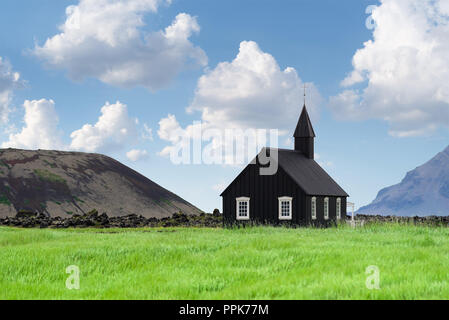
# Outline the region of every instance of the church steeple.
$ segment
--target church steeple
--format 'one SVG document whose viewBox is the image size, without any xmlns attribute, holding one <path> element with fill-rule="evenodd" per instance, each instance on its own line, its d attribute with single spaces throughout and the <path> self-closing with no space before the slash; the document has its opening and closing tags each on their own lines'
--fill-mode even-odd
<svg viewBox="0 0 449 320">
<path fill-rule="evenodd" d="M 310 159 L 314 159 L 314 141 L 315 135 L 308 113 L 305 105 L 304 105 L 297 125 L 293 136 L 295 140 L 295 150 L 301 152 Z"/>
</svg>

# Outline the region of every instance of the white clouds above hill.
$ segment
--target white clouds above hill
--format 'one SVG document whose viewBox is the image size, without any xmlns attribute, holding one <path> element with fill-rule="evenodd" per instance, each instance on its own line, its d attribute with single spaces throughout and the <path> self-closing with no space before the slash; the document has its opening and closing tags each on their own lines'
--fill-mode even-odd
<svg viewBox="0 0 449 320">
<path fill-rule="evenodd" d="M 428 134 L 440 126 L 449 127 L 449 5 L 447 0 L 381 0 L 381 5 L 374 10 L 372 16 L 376 23 L 372 40 L 367 41 L 353 56 L 353 70 L 342 83 L 347 89 L 330 99 L 331 106 L 338 116 L 346 119 L 361 120 L 371 118 L 381 119 L 390 123 L 390 135 L 404 137 Z"/>
<path fill-rule="evenodd" d="M 127 106 L 117 101 L 115 104 L 106 103 L 101 109 L 101 115 L 98 120 L 94 125 L 86 124 L 80 129 L 73 132 L 70 136 L 72 139 L 70 146 L 70 150 L 78 150 L 90 152 L 107 152 L 120 149 L 125 146 L 134 142 L 138 136 L 138 119 L 129 118 Z"/>
<path fill-rule="evenodd" d="M 134 162 L 144 160 L 148 158 L 148 152 L 145 150 L 134 149 L 126 153 L 126 155 L 128 159 Z"/>
<path fill-rule="evenodd" d="M 109 153 L 119 151 L 129 146 L 133 146 L 140 141 L 146 140 L 144 134 L 149 128 L 145 125 L 141 127 L 137 118 L 133 118 L 128 115 L 128 110 L 126 105 L 120 102 L 113 104 L 106 103 L 101 109 L 101 114 L 95 124 L 85 124 L 78 130 L 72 132 L 70 136 L 72 142 L 68 145 L 63 142 L 63 133 L 59 126 L 59 118 L 53 100 L 41 99 L 42 100 L 25 101 L 23 106 L 25 112 L 23 120 L 24 125 L 18 132 L 10 134 L 8 141 L 2 143 L 2 148 L 47 149 L 72 150 L 77 151 Z M 127 155 L 130 160 L 136 161 L 145 157 L 146 150 L 133 150 Z"/>
<path fill-rule="evenodd" d="M 49 38 L 43 46 L 36 46 L 33 53 L 40 58 L 50 67 L 66 70 L 70 78 L 77 80 L 81 80 L 87 77 L 97 78 L 103 82 L 114 86 L 123 87 L 143 86 L 153 91 L 163 88 L 188 66 L 205 66 L 207 62 L 207 56 L 201 48 L 195 47 L 189 39 L 193 35 L 201 30 L 196 18 L 184 13 L 178 14 L 171 25 L 162 30 L 153 32 L 146 32 L 141 29 L 145 26 L 144 15 L 151 12 L 156 12 L 161 4 L 170 4 L 171 0 L 80 0 L 79 4 L 67 7 L 66 12 L 67 18 L 64 24 L 60 27 L 61 33 Z"/>
<path fill-rule="evenodd" d="M 7 142 L 2 143 L 2 147 L 7 148 L 42 149 L 64 149 L 61 137 L 61 133 L 58 127 L 59 119 L 55 109 L 55 104 L 53 100 L 40 99 L 42 100 L 25 101 L 23 106 L 25 111 L 24 120 L 25 125 L 20 132 L 14 134 L 10 134 Z"/>
<path fill-rule="evenodd" d="M 10 63 L 4 59 L 5 58 L 0 57 L 0 123 L 5 124 L 8 120 L 8 116 L 10 112 L 10 105 L 14 89 L 21 87 L 23 83 L 20 79 L 20 74 L 12 70 Z"/>
</svg>

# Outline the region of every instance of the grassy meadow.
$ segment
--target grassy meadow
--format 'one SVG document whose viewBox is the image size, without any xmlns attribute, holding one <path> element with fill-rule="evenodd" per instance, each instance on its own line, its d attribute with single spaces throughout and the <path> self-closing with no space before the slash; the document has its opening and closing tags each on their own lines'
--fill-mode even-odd
<svg viewBox="0 0 449 320">
<path fill-rule="evenodd" d="M 207 229 L 185 228 L 161 229 L 67 229 L 63 230 L 0 228 L 0 299 L 449 299 L 449 228 L 386 224 L 380 224 L 354 229 L 345 226 L 327 229 L 257 227 L 242 229 Z M 66 289 L 66 269 L 71 264 L 80 268 L 80 290 Z M 380 289 L 368 290 L 365 284 L 367 278 L 366 267 L 376 265 L 380 272 Z"/>
</svg>

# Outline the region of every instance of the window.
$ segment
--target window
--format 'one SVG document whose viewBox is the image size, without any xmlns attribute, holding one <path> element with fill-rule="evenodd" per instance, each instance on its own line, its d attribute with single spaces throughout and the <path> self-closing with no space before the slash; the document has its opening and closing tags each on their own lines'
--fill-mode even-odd
<svg viewBox="0 0 449 320">
<path fill-rule="evenodd" d="M 241 197 L 236 199 L 236 210 L 237 220 L 249 220 L 249 214 L 250 198 L 246 197 Z"/>
<path fill-rule="evenodd" d="M 329 219 L 329 198 L 326 197 L 324 200 L 324 219 L 327 220 Z"/>
<path fill-rule="evenodd" d="M 337 198 L 336 203 L 336 216 L 337 220 L 341 219 L 341 198 Z"/>
<path fill-rule="evenodd" d="M 312 197 L 311 202 L 311 216 L 312 220 L 316 220 L 317 217 L 316 212 L 316 197 Z"/>
<path fill-rule="evenodd" d="M 291 220 L 292 218 L 292 198 L 290 197 L 279 197 L 279 220 Z"/>
</svg>

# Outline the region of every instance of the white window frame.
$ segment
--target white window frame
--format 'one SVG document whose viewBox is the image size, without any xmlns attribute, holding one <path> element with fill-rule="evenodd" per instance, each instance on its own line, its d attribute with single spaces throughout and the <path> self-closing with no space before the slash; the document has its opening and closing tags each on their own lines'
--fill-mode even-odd
<svg viewBox="0 0 449 320">
<path fill-rule="evenodd" d="M 337 220 L 340 220 L 341 218 L 341 198 L 337 198 L 336 201 L 336 216 Z"/>
<path fill-rule="evenodd" d="M 236 219 L 239 220 L 249 220 L 250 218 L 250 198 L 248 197 L 240 197 L 236 198 Z M 247 216 L 240 216 L 239 207 L 240 203 L 242 203 L 245 202 L 247 203 Z"/>
<path fill-rule="evenodd" d="M 330 198 L 326 197 L 324 199 L 324 218 L 325 220 L 329 220 L 329 199 Z"/>
<path fill-rule="evenodd" d="M 279 202 L 279 220 L 292 220 L 292 197 L 284 196 L 285 197 L 280 197 L 278 198 Z M 289 215 L 287 216 L 282 216 L 282 203 L 284 202 L 288 202 L 289 204 Z"/>
<path fill-rule="evenodd" d="M 316 203 L 316 199 L 317 201 L 316 197 L 312 197 L 311 200 L 311 218 L 312 220 L 316 220 L 317 218 L 317 212 L 316 207 L 317 209 Z"/>
</svg>

